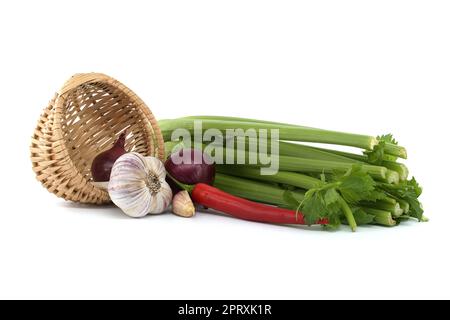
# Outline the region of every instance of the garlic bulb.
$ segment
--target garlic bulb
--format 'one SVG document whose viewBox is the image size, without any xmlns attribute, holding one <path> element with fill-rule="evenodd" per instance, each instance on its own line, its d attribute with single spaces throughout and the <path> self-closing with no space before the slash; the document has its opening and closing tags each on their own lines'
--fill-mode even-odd
<svg viewBox="0 0 450 320">
<path fill-rule="evenodd" d="M 110 181 L 108 185 L 108 190 L 111 200 L 127 215 L 133 217 L 142 217 L 148 214 L 155 214 L 162 213 L 170 205 L 172 198 L 172 192 L 170 187 L 165 180 L 166 176 L 166 172 L 163 163 L 158 159 L 154 157 L 146 157 L 134 152 L 123 154 L 115 163 L 111 172 Z"/>
</svg>

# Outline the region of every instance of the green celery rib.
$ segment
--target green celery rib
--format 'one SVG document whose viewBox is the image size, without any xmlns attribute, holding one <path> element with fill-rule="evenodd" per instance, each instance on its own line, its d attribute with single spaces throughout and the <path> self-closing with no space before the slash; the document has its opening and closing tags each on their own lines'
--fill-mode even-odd
<svg viewBox="0 0 450 320">
<path fill-rule="evenodd" d="M 397 200 L 391 197 L 387 196 L 387 197 L 383 199 L 383 201 L 391 204 L 394 205 L 397 203 Z"/>
<path fill-rule="evenodd" d="M 405 159 L 407 159 L 407 152 L 405 148 L 391 143 L 386 143 L 385 146 L 384 151 L 385 149 L 385 153 L 395 156 Z"/>
<path fill-rule="evenodd" d="M 292 143 L 281 141 L 279 143 L 280 154 L 283 155 L 298 157 L 313 159 L 321 160 L 334 161 L 346 162 L 355 163 L 361 163 L 358 161 L 350 158 L 324 151 L 315 149 L 312 147 L 299 144 Z"/>
<path fill-rule="evenodd" d="M 354 164 L 341 162 L 320 160 L 308 159 L 291 157 L 283 156 L 279 156 L 279 169 L 285 171 L 289 171 L 309 173 L 332 173 L 335 171 L 346 171 L 352 168 Z M 370 165 L 362 165 L 361 168 L 374 177 L 383 180 L 388 181 L 388 183 L 398 183 L 398 174 L 383 167 Z"/>
<path fill-rule="evenodd" d="M 394 204 L 383 201 L 378 201 L 374 202 L 364 202 L 363 205 L 370 208 L 382 210 L 390 212 L 394 217 L 398 217 L 402 215 L 404 211 L 403 210 L 398 202 Z"/>
<path fill-rule="evenodd" d="M 211 121 L 232 122 L 241 124 L 244 123 L 252 123 L 255 125 L 261 124 L 264 125 L 270 125 L 288 127 L 294 128 L 309 129 L 327 131 L 327 130 L 296 125 L 278 122 L 260 120 L 256 119 L 248 118 L 233 117 L 223 116 L 212 116 L 208 115 L 204 116 L 200 115 L 201 116 L 191 116 L 180 118 L 178 119 L 197 120 L 195 119 L 202 120 Z M 391 155 L 406 158 L 407 154 L 406 149 L 400 146 L 391 143 L 387 143 L 385 149 L 386 152 Z M 371 150 L 372 149 L 364 148 L 363 149 Z M 354 159 L 360 161 L 360 159 Z"/>
<path fill-rule="evenodd" d="M 213 128 L 223 130 L 228 128 L 233 129 L 237 127 L 245 130 L 249 128 L 258 129 L 280 129 L 280 140 L 286 140 L 310 142 L 325 143 L 357 147 L 371 151 L 378 142 L 377 138 L 365 135 L 353 134 L 308 127 L 281 123 L 244 118 L 212 116 L 196 116 L 167 120 L 161 120 L 159 123 L 165 137 L 170 134 L 171 129 L 181 128 L 185 128 L 189 130 L 193 129 L 193 122 L 196 120 L 202 120 L 203 124 L 209 128 Z M 407 156 L 406 149 L 400 146 L 388 142 L 385 147 L 385 152 L 391 155 L 406 158 Z"/>
<path fill-rule="evenodd" d="M 363 209 L 365 212 L 374 216 L 374 223 L 385 226 L 394 226 L 397 224 L 395 220 L 392 217 L 391 213 L 388 211 L 377 209 L 364 207 Z"/>
<path fill-rule="evenodd" d="M 336 161 L 354 163 L 360 163 L 362 162 L 353 159 L 330 152 L 309 146 L 304 145 L 302 144 L 292 143 L 284 141 L 279 141 L 279 155 L 303 158 L 312 159 L 332 161 Z M 260 147 L 269 152 L 270 148 L 271 141 L 266 139 L 258 139 L 257 143 L 258 151 Z M 245 137 L 245 150 L 249 150 L 249 143 L 250 139 L 247 137 Z M 234 148 L 237 149 L 239 144 L 236 137 L 234 140 Z M 225 141 L 223 147 L 226 147 Z"/>
<path fill-rule="evenodd" d="M 216 165 L 216 171 L 224 174 L 241 177 L 257 180 L 280 183 L 289 185 L 308 190 L 317 187 L 321 182 L 320 180 L 309 176 L 298 173 L 293 172 L 279 171 L 277 174 L 268 176 L 269 175 L 261 175 L 259 168 L 243 165 Z"/>
<path fill-rule="evenodd" d="M 368 158 L 366 155 L 362 154 L 356 154 L 348 152 L 329 149 L 316 147 L 311 147 L 313 148 L 320 151 L 331 153 L 342 156 L 342 157 L 352 159 L 360 162 L 364 162 L 368 163 Z M 392 155 L 386 154 L 383 155 L 383 160 L 393 162 L 397 161 L 398 157 Z"/>
<path fill-rule="evenodd" d="M 345 200 L 340 196 L 339 197 L 339 202 L 345 217 L 348 223 L 351 228 L 352 232 L 355 232 L 357 228 L 357 225 L 351 209 Z"/>
<path fill-rule="evenodd" d="M 350 159 L 361 162 L 367 162 L 368 160 L 367 156 L 361 154 L 356 154 L 348 152 L 335 150 L 317 147 L 311 147 L 314 148 L 316 150 L 329 153 L 334 153 L 332 154 L 338 155 L 345 158 Z"/>
<path fill-rule="evenodd" d="M 409 171 L 405 164 L 389 161 L 383 161 L 381 165 L 391 170 L 395 171 L 399 174 L 400 180 L 400 181 L 404 181 L 407 180 L 409 173 Z"/>
<path fill-rule="evenodd" d="M 386 181 L 390 184 L 398 184 L 400 180 L 399 174 L 395 171 L 389 170 L 388 168 L 386 175 Z"/>
<path fill-rule="evenodd" d="M 385 153 L 383 156 L 383 160 L 386 161 L 396 162 L 398 159 L 398 157 L 393 155 L 387 154 Z"/>
<path fill-rule="evenodd" d="M 211 128 L 223 131 L 227 129 L 234 129 L 239 128 L 244 130 L 251 129 L 279 129 L 279 139 L 282 140 L 324 143 L 351 146 L 371 150 L 379 141 L 374 137 L 363 135 L 324 130 L 320 129 L 288 125 L 274 124 L 266 123 L 226 121 L 220 120 L 197 119 L 202 121 L 202 129 L 206 130 Z M 164 120 L 159 121 L 159 125 L 165 140 L 170 140 L 172 131 L 178 128 L 183 128 L 191 132 L 194 130 L 194 122 L 197 118 L 180 118 L 182 119 Z"/>
<path fill-rule="evenodd" d="M 274 185 L 242 178 L 217 173 L 214 182 L 214 186 L 226 192 L 236 196 L 259 202 L 288 207 L 292 206 L 284 199 L 284 197 L 286 190 L 283 189 Z M 300 203 L 304 198 L 304 194 L 299 191 L 291 191 L 292 196 Z"/>
<path fill-rule="evenodd" d="M 361 162 L 347 157 L 322 150 L 312 147 L 300 144 L 287 142 L 283 141 L 279 141 L 279 154 L 282 155 L 303 158 L 320 160 L 333 161 L 345 162 L 352 163 L 359 163 Z M 270 150 L 270 145 L 268 145 L 268 140 L 259 140 L 258 143 L 266 149 L 264 150 Z M 247 144 L 247 151 L 248 149 L 248 142 Z"/>
<path fill-rule="evenodd" d="M 266 124 L 279 125 L 297 127 L 299 127 L 308 128 L 306 127 L 296 125 L 270 121 L 260 120 L 248 118 L 233 117 L 223 116 L 215 116 L 201 115 L 199 116 L 190 116 L 180 118 L 182 119 L 191 119 L 212 120 L 222 121 L 241 122 L 248 122 Z"/>
<path fill-rule="evenodd" d="M 397 200 L 399 204 L 401 209 L 403 210 L 404 214 L 408 214 L 410 209 L 410 206 L 408 202 L 402 199 L 397 199 Z"/>
<path fill-rule="evenodd" d="M 334 161 L 330 161 L 284 156 L 279 156 L 279 169 L 283 171 L 287 171 L 311 173 L 332 173 L 335 171 L 346 171 L 352 168 L 353 163 L 349 163 Z M 392 183 L 387 175 L 391 174 L 397 177 L 397 183 L 398 181 L 398 175 L 396 172 L 392 172 L 384 167 L 369 165 L 362 165 L 362 169 L 374 177 Z M 248 159 L 252 156 L 257 159 L 259 158 L 252 152 L 245 150 L 245 154 L 246 164 L 248 164 Z M 236 160 L 237 154 L 234 149 L 223 148 L 224 161 L 226 158 L 227 152 L 233 152 Z M 263 166 L 259 162 L 256 166 Z"/>
<path fill-rule="evenodd" d="M 350 163 L 335 161 L 330 161 L 284 156 L 279 156 L 279 170 L 284 171 L 288 171 L 308 173 L 332 173 L 335 171 L 346 171 L 352 168 L 355 163 Z M 362 169 L 375 178 L 394 184 L 399 182 L 399 177 L 397 173 L 384 167 L 364 164 L 362 165 Z M 245 164 L 249 164 L 249 158 L 252 157 L 259 160 L 258 155 L 252 152 L 245 150 L 240 150 L 245 153 Z M 226 163 L 226 156 L 228 152 L 233 152 L 235 160 L 237 159 L 237 153 L 234 149 L 222 148 L 223 152 L 223 156 L 222 163 Z M 259 167 L 264 166 L 259 162 L 256 164 L 251 164 Z M 206 146 L 201 144 L 203 149 Z M 236 160 L 235 162 L 231 164 L 236 164 Z"/>
<path fill-rule="evenodd" d="M 350 158 L 329 152 L 317 149 L 309 146 L 281 141 L 279 143 L 279 154 L 283 156 L 297 157 L 299 158 L 320 160 L 340 162 L 357 164 L 358 163 L 365 163 Z M 397 183 L 398 179 L 403 180 L 407 178 L 408 174 L 408 169 L 402 164 L 386 161 L 387 168 L 398 173 L 399 177 L 394 172 L 387 172 L 387 180 L 391 183 Z M 268 147 L 268 140 L 261 140 L 257 143 L 266 150 L 271 150 Z M 245 150 L 249 150 L 249 140 L 247 137 L 246 141 Z M 237 148 L 237 141 L 234 141 L 235 151 Z"/>
<path fill-rule="evenodd" d="M 279 141 L 279 154 L 289 156 L 312 159 L 358 163 L 367 163 L 368 161 L 367 156 L 363 155 L 359 155 L 347 152 L 309 146 L 301 144 L 283 141 Z M 394 162 L 388 160 L 384 161 L 389 164 L 392 164 L 390 169 L 394 170 L 403 175 L 405 171 L 402 164 L 397 164 L 392 156 L 386 155 L 387 159 L 394 160 Z M 266 150 L 270 150 L 270 140 L 257 139 L 258 148 L 262 147 Z M 248 151 L 249 148 L 249 138 L 245 136 L 245 146 Z M 234 145 L 238 146 L 237 137 L 234 140 Z"/>
</svg>

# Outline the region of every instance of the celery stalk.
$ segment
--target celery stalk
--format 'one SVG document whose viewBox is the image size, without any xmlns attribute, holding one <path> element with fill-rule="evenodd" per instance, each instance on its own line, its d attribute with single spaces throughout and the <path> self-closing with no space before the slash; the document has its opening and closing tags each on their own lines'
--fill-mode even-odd
<svg viewBox="0 0 450 320">
<path fill-rule="evenodd" d="M 310 147 L 312 148 L 321 151 L 329 153 L 332 153 L 343 157 L 346 158 L 352 159 L 360 162 L 364 162 L 368 163 L 368 158 L 366 155 L 362 154 L 356 154 L 349 152 L 335 150 L 317 147 L 313 146 L 315 147 Z M 398 157 L 392 155 L 386 154 L 385 153 L 382 160 L 394 162 L 396 161 Z"/>
<path fill-rule="evenodd" d="M 364 207 L 363 209 L 365 212 L 374 216 L 374 223 L 385 226 L 394 226 L 397 224 L 395 220 L 392 217 L 391 213 L 388 211 L 377 209 Z"/>
<path fill-rule="evenodd" d="M 372 150 L 378 142 L 376 138 L 370 136 L 332 131 L 305 127 L 267 123 L 243 122 L 215 120 L 201 119 L 197 119 L 202 121 L 202 126 L 203 130 L 212 129 L 217 129 L 221 131 L 228 129 L 234 129 L 239 128 L 244 130 L 251 129 L 279 129 L 279 140 L 285 140 L 324 143 L 351 146 L 368 150 Z M 195 118 L 180 118 L 182 119 L 164 120 L 159 121 L 159 125 L 165 140 L 170 140 L 172 131 L 178 128 L 183 128 L 193 133 Z"/>
<path fill-rule="evenodd" d="M 399 203 L 400 207 L 403 211 L 404 214 L 408 214 L 410 209 L 410 206 L 408 202 L 402 199 L 397 199 L 398 203 Z"/>
<path fill-rule="evenodd" d="M 357 225 L 351 209 L 345 200 L 340 196 L 339 197 L 339 202 L 340 204 L 345 217 L 348 223 L 351 228 L 352 232 L 355 232 L 357 228 Z"/>
<path fill-rule="evenodd" d="M 305 172 L 310 173 L 332 173 L 335 171 L 346 171 L 352 168 L 353 163 L 349 163 L 334 161 L 319 160 L 315 159 L 310 159 L 286 156 L 279 156 L 279 169 L 283 171 Z M 387 180 L 388 173 L 391 173 L 389 170 L 383 167 L 370 165 L 362 165 L 363 170 L 364 170 L 371 175 L 382 180 Z M 255 154 L 246 150 L 242 150 L 245 152 L 246 163 L 248 164 L 248 159 L 253 157 L 259 160 L 257 154 Z M 234 149 L 223 148 L 224 161 L 228 152 L 233 152 L 236 159 L 237 155 Z M 263 166 L 258 160 L 257 166 Z M 391 172 L 395 176 L 396 172 Z"/>
<path fill-rule="evenodd" d="M 285 140 L 324 143 L 357 147 L 367 150 L 372 150 L 379 141 L 377 138 L 365 135 L 354 134 L 320 129 L 274 122 L 232 117 L 204 116 L 188 117 L 169 120 L 161 120 L 159 123 L 165 139 L 169 138 L 172 131 L 178 128 L 184 128 L 190 131 L 194 129 L 194 121 L 201 119 L 204 131 L 211 128 L 222 130 L 239 128 L 244 130 L 251 129 L 280 129 L 280 140 Z M 385 151 L 388 154 L 404 158 L 407 156 L 406 151 L 403 147 L 390 143 L 386 143 Z"/>
<path fill-rule="evenodd" d="M 354 163 L 360 163 L 360 161 L 343 156 L 320 150 L 316 149 L 316 148 L 304 145 L 280 141 L 279 144 L 279 151 L 280 155 L 283 155 L 296 157 L 312 159 L 332 161 L 336 161 Z"/>
<path fill-rule="evenodd" d="M 338 155 L 342 157 L 350 159 L 361 162 L 367 162 L 368 160 L 366 155 L 360 154 L 356 154 L 348 152 L 335 150 L 317 147 L 311 147 L 314 148 L 316 150 L 329 153 L 334 153 L 332 154 Z"/>
<path fill-rule="evenodd" d="M 361 162 L 351 158 L 325 151 L 325 149 L 323 150 L 309 146 L 300 144 L 283 141 L 279 141 L 279 154 L 281 155 L 295 157 L 320 160 L 335 161 L 353 163 L 361 163 Z M 258 144 L 267 150 L 270 150 L 270 140 L 265 140 L 259 139 Z M 249 151 L 248 146 L 248 137 L 246 140 L 246 147 Z"/>
<path fill-rule="evenodd" d="M 260 169 L 255 167 L 240 165 L 216 165 L 216 171 L 224 174 L 258 180 L 270 182 L 274 182 L 289 185 L 308 190 L 318 186 L 322 182 L 317 179 L 300 173 L 280 171 L 274 175 L 260 175 Z"/>
<path fill-rule="evenodd" d="M 286 190 L 276 186 L 265 183 L 217 173 L 214 182 L 214 186 L 226 192 L 236 196 L 259 202 L 288 207 L 293 207 L 285 199 L 284 197 Z M 290 191 L 292 196 L 300 203 L 304 198 L 304 194 L 299 191 Z"/>
<path fill-rule="evenodd" d="M 399 174 L 400 180 L 400 181 L 404 181 L 407 180 L 409 174 L 409 170 L 408 169 L 404 164 L 390 161 L 383 161 L 381 165 L 391 170 L 395 171 Z"/>
<path fill-rule="evenodd" d="M 336 161 L 330 161 L 284 156 L 279 156 L 279 170 L 284 171 L 288 171 L 308 173 L 332 173 L 336 171 L 346 171 L 352 168 L 355 163 L 348 163 Z M 390 183 L 398 183 L 399 177 L 397 173 L 384 167 L 364 164 L 362 165 L 362 169 L 375 178 Z M 245 164 L 249 164 L 249 159 L 253 158 L 258 160 L 258 162 L 252 165 L 263 167 L 257 154 L 244 150 L 239 150 L 245 153 Z M 237 153 L 234 149 L 222 148 L 223 152 L 223 156 L 222 163 L 226 163 L 227 156 L 228 152 L 232 152 L 236 161 L 237 158 Z M 199 145 L 204 149 L 205 145 Z M 237 164 L 235 161 L 231 164 Z"/>
<path fill-rule="evenodd" d="M 182 119 L 186 119 L 207 120 L 227 121 L 238 122 L 246 122 L 257 123 L 266 124 L 279 125 L 297 127 L 304 127 L 302 126 L 301 126 L 289 124 L 278 122 L 267 121 L 248 118 L 233 117 L 225 116 L 210 116 L 206 115 L 206 116 L 201 115 L 199 116 L 192 116 L 182 117 Z"/>
<path fill-rule="evenodd" d="M 405 159 L 407 158 L 407 152 L 405 148 L 391 143 L 386 143 L 385 148 L 385 152 L 388 154 L 399 157 Z"/>
<path fill-rule="evenodd" d="M 397 202 L 394 204 L 383 201 L 377 201 L 375 202 L 367 202 L 363 203 L 363 205 L 376 209 L 387 211 L 391 213 L 394 217 L 398 217 L 402 215 L 404 212 L 399 203 Z"/>
</svg>

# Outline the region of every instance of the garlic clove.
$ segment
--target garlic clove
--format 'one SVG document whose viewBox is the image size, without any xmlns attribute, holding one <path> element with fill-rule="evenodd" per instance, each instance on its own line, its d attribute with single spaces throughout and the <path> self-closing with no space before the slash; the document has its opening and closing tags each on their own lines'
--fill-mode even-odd
<svg viewBox="0 0 450 320">
<path fill-rule="evenodd" d="M 193 217 L 195 214 L 195 208 L 193 203 L 188 192 L 184 190 L 179 192 L 174 196 L 172 203 L 172 212 L 177 215 L 183 217 Z"/>
<path fill-rule="evenodd" d="M 165 181 L 166 175 L 166 170 L 164 166 L 163 162 L 159 161 L 160 160 L 152 157 L 146 157 L 145 156 L 146 166 L 150 171 L 155 173 L 160 181 Z M 156 159 L 157 161 L 154 160 Z"/>
</svg>

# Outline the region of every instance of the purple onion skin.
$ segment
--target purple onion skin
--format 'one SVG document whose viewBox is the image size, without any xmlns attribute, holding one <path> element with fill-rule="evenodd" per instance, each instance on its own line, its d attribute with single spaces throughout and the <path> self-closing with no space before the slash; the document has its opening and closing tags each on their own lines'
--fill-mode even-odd
<svg viewBox="0 0 450 320">
<path fill-rule="evenodd" d="M 110 180 L 110 176 L 112 168 L 116 160 L 122 155 L 126 153 L 125 146 L 125 137 L 126 133 L 124 131 L 119 137 L 112 148 L 101 153 L 96 156 L 93 161 L 91 168 L 92 177 L 95 182 L 106 182 Z"/>
<path fill-rule="evenodd" d="M 165 162 L 165 168 L 170 175 L 181 183 L 192 185 L 199 183 L 203 183 L 211 185 L 213 184 L 215 176 L 215 165 L 207 154 L 195 149 L 181 149 L 176 153 L 171 155 Z M 182 189 L 169 177 L 167 177 L 167 181 L 171 187 L 174 194 L 175 194 Z M 174 163 L 174 157 L 188 157 L 188 160 L 190 155 L 190 163 L 184 163 L 178 164 Z M 194 163 L 194 157 L 201 159 L 201 163 Z"/>
</svg>

